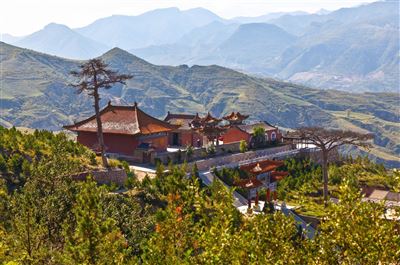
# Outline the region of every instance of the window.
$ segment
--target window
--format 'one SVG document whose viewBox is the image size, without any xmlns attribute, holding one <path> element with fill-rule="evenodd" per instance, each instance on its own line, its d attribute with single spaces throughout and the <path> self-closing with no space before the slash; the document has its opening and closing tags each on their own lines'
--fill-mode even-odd
<svg viewBox="0 0 400 265">
<path fill-rule="evenodd" d="M 277 133 L 273 132 L 271 134 L 271 140 L 274 141 L 276 140 L 276 134 Z"/>
</svg>

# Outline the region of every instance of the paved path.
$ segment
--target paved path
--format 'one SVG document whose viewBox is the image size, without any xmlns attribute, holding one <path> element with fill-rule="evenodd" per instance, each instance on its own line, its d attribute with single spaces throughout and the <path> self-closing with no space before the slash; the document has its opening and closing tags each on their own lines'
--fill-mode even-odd
<svg viewBox="0 0 400 265">
<path fill-rule="evenodd" d="M 252 159 L 240 161 L 236 163 L 234 163 L 223 165 L 218 165 L 217 170 L 223 167 L 227 168 L 231 168 L 256 162 L 262 161 L 268 159 L 279 158 L 283 158 L 292 156 L 298 153 L 300 150 L 291 150 L 274 154 L 270 154 L 262 156 L 257 157 Z M 278 205 L 277 209 L 279 209 L 287 216 L 292 216 L 295 220 L 302 228 L 305 232 L 306 236 L 311 239 L 315 236 L 316 231 L 300 217 L 291 210 L 284 206 Z M 202 181 L 206 186 L 210 185 L 216 176 L 212 172 L 208 171 L 200 171 L 199 175 Z M 242 196 L 242 195 L 235 191 L 233 194 L 234 198 L 234 206 L 237 208 L 247 205 L 247 199 Z M 220 181 L 226 186 L 229 187 L 229 186 L 225 184 L 222 180 L 218 179 Z"/>
</svg>

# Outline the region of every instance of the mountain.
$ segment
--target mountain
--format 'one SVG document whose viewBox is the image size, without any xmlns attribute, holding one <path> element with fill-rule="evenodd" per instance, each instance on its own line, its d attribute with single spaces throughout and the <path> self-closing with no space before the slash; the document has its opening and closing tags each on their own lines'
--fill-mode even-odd
<svg viewBox="0 0 400 265">
<path fill-rule="evenodd" d="M 27 36 L 13 43 L 17 46 L 34 50 L 62 57 L 74 59 L 88 59 L 99 55 L 110 48 L 105 45 L 97 42 L 83 36 L 64 25 L 52 23 L 46 26 L 41 30 Z"/>
<path fill-rule="evenodd" d="M 267 23 L 249 23 L 240 25 L 223 23 L 217 24 L 213 23 L 193 34 L 188 34 L 185 40 L 180 40 L 173 44 L 154 46 L 139 49 L 130 50 L 153 63 L 178 65 L 183 64 L 218 64 L 245 72 L 267 76 L 300 83 L 315 87 L 359 92 L 366 91 L 376 92 L 383 91 L 395 92 L 399 90 L 400 79 L 399 66 L 399 2 L 393 1 L 381 1 L 351 8 L 344 8 L 328 13 L 324 12 L 316 14 L 299 14 L 295 15 L 285 14 L 275 19 L 269 19 Z M 224 34 L 217 34 L 218 38 L 214 38 L 216 32 L 222 32 L 223 28 L 227 29 Z"/>
<path fill-rule="evenodd" d="M 168 111 L 186 113 L 205 113 L 210 110 L 214 115 L 220 116 L 235 111 L 250 114 L 252 120 L 265 120 L 284 128 L 295 128 L 301 126 L 315 125 L 329 127 L 351 129 L 375 134 L 375 145 L 371 152 L 392 165 L 399 163 L 397 157 L 400 153 L 400 146 L 397 140 L 400 136 L 398 116 L 398 95 L 389 93 L 373 93 L 355 94 L 331 90 L 319 90 L 271 79 L 259 78 L 216 65 L 206 66 L 160 66 L 152 64 L 118 48 L 114 48 L 100 57 L 114 69 L 135 76 L 124 85 L 117 85 L 110 89 L 102 92 L 102 106 L 110 99 L 116 104 L 132 104 L 135 100 L 146 112 L 161 118 Z M 93 114 L 92 99 L 84 94 L 77 95 L 68 84 L 72 82 L 69 72 L 79 67 L 80 61 L 69 60 L 15 47 L 4 43 L 0 43 L 0 61 L 4 72 L 1 76 L 2 90 L 0 97 L 1 124 L 7 126 L 18 126 L 56 130 L 60 130 L 61 126 Z"/>
<path fill-rule="evenodd" d="M 400 51 L 399 42 L 399 2 L 377 2 L 354 8 L 346 8 L 332 12 L 325 16 L 321 16 L 325 22 L 314 22 L 308 25 L 307 32 L 301 37 L 289 48 L 283 52 L 280 58 L 278 77 L 283 79 L 323 88 L 331 88 L 356 91 L 398 91 L 400 84 L 400 75 L 398 66 L 400 62 L 398 55 Z M 306 21 L 299 20 L 299 16 L 294 24 L 307 25 Z"/>
<path fill-rule="evenodd" d="M 212 64 L 227 65 L 232 68 L 241 69 L 254 73 L 263 73 L 266 71 L 273 71 L 276 58 L 295 41 L 296 37 L 288 33 L 282 29 L 274 25 L 265 23 L 254 23 L 238 25 L 213 22 L 203 27 L 195 29 L 181 38 L 176 44 L 172 45 L 151 46 L 143 49 L 133 49 L 132 52 L 154 63 L 178 65 L 181 61 L 187 64 L 196 64 L 207 65 Z"/>
<path fill-rule="evenodd" d="M 300 40 L 281 55 L 279 76 L 283 79 L 306 84 L 318 87 L 324 87 L 342 89 L 347 89 L 357 91 L 395 91 L 399 89 L 399 53 L 398 30 L 390 27 L 384 28 L 366 24 L 360 25 L 355 28 L 342 28 L 338 29 L 336 26 L 330 27 L 326 25 L 322 26 L 314 34 Z"/>
<path fill-rule="evenodd" d="M 330 13 L 332 11 L 327 10 L 322 8 L 323 9 L 318 10 L 315 14 L 320 15 L 326 15 Z"/>
<path fill-rule="evenodd" d="M 113 16 L 100 19 L 83 28 L 76 29 L 76 31 L 85 36 L 100 42 L 107 43 L 114 47 L 118 46 L 124 49 L 128 49 L 141 48 L 152 45 L 161 45 L 175 42 L 185 34 L 197 27 L 201 27 L 214 21 L 222 21 L 222 19 L 210 11 L 202 8 L 198 8 L 182 11 L 177 8 L 166 8 L 153 10 L 137 16 Z"/>
<path fill-rule="evenodd" d="M 267 23 L 271 20 L 273 19 L 277 19 L 282 16 L 287 15 L 295 16 L 300 15 L 305 15 L 309 14 L 309 13 L 302 11 L 296 11 L 292 12 L 274 12 L 265 14 L 260 16 L 252 17 L 236 17 L 230 20 L 237 23 L 245 24 L 250 23 Z"/>
<path fill-rule="evenodd" d="M 0 41 L 5 42 L 11 44 L 12 44 L 23 38 L 24 37 L 19 36 L 15 36 L 8 34 L 2 34 L 4 33 L 0 34 Z"/>
<path fill-rule="evenodd" d="M 173 44 L 154 45 L 143 48 L 128 50 L 131 52 L 155 64 L 172 65 L 178 65 L 183 63 L 190 64 L 207 64 L 207 58 L 202 59 L 206 53 L 208 54 L 229 38 L 240 25 L 233 23 L 226 23 L 218 21 L 214 21 L 204 26 L 195 28 L 181 37 L 178 41 Z M 213 54 L 209 56 L 213 59 Z"/>
<path fill-rule="evenodd" d="M 269 71 L 274 68 L 273 61 L 278 56 L 295 41 L 296 37 L 288 33 L 275 25 L 263 23 L 253 23 L 242 25 L 225 41 L 215 49 L 212 53 L 214 56 L 219 58 L 218 62 L 212 62 L 224 65 L 230 64 L 230 66 L 241 69 L 245 68 L 249 71 L 255 73 Z"/>
<path fill-rule="evenodd" d="M 113 16 L 100 19 L 85 27 L 73 30 L 61 25 L 52 24 L 44 29 L 16 42 L 15 45 L 69 58 L 81 59 L 99 56 L 107 50 L 106 46 L 123 48 L 154 64 L 171 65 L 204 65 L 217 64 L 244 72 L 290 81 L 318 88 L 360 92 L 366 91 L 375 92 L 397 92 L 400 86 L 399 58 L 399 1 L 380 1 L 349 8 L 344 8 L 330 12 L 323 10 L 313 14 L 301 12 L 283 13 L 271 13 L 254 18 L 242 17 L 226 20 L 205 9 L 199 8 L 182 11 L 176 8 L 157 9 L 137 16 Z"/>
</svg>

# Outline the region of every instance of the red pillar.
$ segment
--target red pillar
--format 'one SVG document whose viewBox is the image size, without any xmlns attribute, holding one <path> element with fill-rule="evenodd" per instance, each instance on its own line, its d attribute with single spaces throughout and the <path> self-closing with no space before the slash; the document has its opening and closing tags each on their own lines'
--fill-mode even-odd
<svg viewBox="0 0 400 265">
<path fill-rule="evenodd" d="M 273 195 L 274 197 L 275 202 L 277 199 L 277 191 L 274 191 Z"/>
<path fill-rule="evenodd" d="M 268 187 L 266 190 L 266 202 L 270 202 L 270 190 Z"/>
<path fill-rule="evenodd" d="M 250 210 L 251 206 L 251 194 L 250 196 L 251 193 L 249 188 L 248 193 L 248 207 Z"/>
<path fill-rule="evenodd" d="M 256 191 L 256 196 L 255 201 L 255 205 L 258 206 L 259 200 L 259 194 L 257 189 Z"/>
</svg>

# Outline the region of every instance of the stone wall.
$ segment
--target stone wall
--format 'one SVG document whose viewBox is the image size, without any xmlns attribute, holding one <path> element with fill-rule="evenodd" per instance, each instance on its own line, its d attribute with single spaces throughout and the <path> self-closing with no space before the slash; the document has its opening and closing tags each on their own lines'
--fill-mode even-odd
<svg viewBox="0 0 400 265">
<path fill-rule="evenodd" d="M 277 154 L 283 152 L 292 150 L 292 145 L 285 145 L 281 146 L 263 149 L 253 151 L 249 151 L 244 153 L 239 153 L 228 155 L 217 157 L 210 158 L 193 162 L 188 164 L 188 168 L 191 169 L 195 162 L 199 170 L 202 171 L 207 170 L 213 167 L 230 164 L 237 163 L 239 164 L 242 161 L 254 159 L 260 157 Z"/>
<path fill-rule="evenodd" d="M 117 184 L 119 186 L 123 186 L 125 183 L 127 179 L 127 175 L 124 169 L 111 169 L 109 170 L 104 170 L 88 171 L 82 172 L 78 174 L 72 176 L 73 179 L 79 181 L 85 181 L 89 175 L 92 175 L 94 180 L 99 184 L 101 185 L 106 184 L 104 185 L 109 185 L 113 183 Z"/>
<path fill-rule="evenodd" d="M 190 159 L 187 159 L 186 151 L 169 152 L 157 153 L 152 154 L 151 159 L 151 164 L 155 165 L 157 161 L 161 161 L 162 163 L 167 164 L 171 161 L 176 164 L 182 163 L 185 159 L 191 161 L 202 159 L 209 157 L 214 159 L 224 155 L 231 154 L 239 152 L 240 142 L 234 142 L 236 143 L 224 144 L 219 146 L 215 146 L 215 153 L 212 155 L 207 154 L 207 148 L 195 148 L 192 155 L 191 155 Z"/>
<path fill-rule="evenodd" d="M 322 152 L 320 149 L 316 148 L 310 148 L 306 149 L 300 149 L 299 154 L 300 157 L 303 157 L 308 158 L 315 163 L 320 164 L 322 164 Z M 328 160 L 328 162 L 331 163 L 336 162 L 340 160 L 340 156 L 338 150 L 336 149 L 329 151 Z"/>
</svg>

